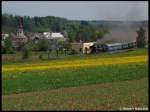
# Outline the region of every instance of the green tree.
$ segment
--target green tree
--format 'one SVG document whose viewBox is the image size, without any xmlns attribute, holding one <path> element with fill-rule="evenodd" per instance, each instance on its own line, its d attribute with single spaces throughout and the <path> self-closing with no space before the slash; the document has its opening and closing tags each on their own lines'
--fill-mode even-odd
<svg viewBox="0 0 150 112">
<path fill-rule="evenodd" d="M 49 30 L 53 32 L 61 32 L 66 31 L 67 33 L 67 37 L 68 37 L 70 42 L 74 42 L 75 41 L 79 42 L 80 40 L 85 41 L 94 41 L 103 37 L 103 36 L 106 32 L 105 28 L 101 25 L 98 25 L 99 22 L 98 22 L 95 24 L 94 24 L 89 21 L 71 21 L 63 18 L 53 17 L 55 16 L 38 17 L 34 17 L 24 16 L 23 19 L 23 24 L 24 32 L 42 32 L 49 31 Z M 8 14 L 3 14 L 2 17 L 2 31 L 5 32 L 14 32 L 17 30 L 18 26 L 18 20 L 19 16 L 15 16 Z"/>
<path fill-rule="evenodd" d="M 137 40 L 137 47 L 140 48 L 144 48 L 146 44 L 145 37 L 145 31 L 141 26 L 140 28 L 137 32 L 138 35 L 137 38 L 136 42 Z"/>
<path fill-rule="evenodd" d="M 67 26 L 66 24 L 67 35 L 68 33 L 68 38 L 70 42 L 78 41 L 79 39 L 79 25 L 75 24 L 68 24 Z"/>
<path fill-rule="evenodd" d="M 4 40 L 4 42 L 6 53 L 14 53 L 14 51 L 12 43 L 12 38 L 10 36 L 8 37 Z"/>
<path fill-rule="evenodd" d="M 79 40 L 81 40 L 85 42 L 93 41 L 97 41 L 99 39 L 103 38 L 103 37 L 106 32 L 105 31 L 104 32 L 102 28 L 90 25 L 86 26 L 85 25 L 83 26 L 84 25 L 80 26 L 79 33 L 78 38 L 79 36 Z"/>
<path fill-rule="evenodd" d="M 23 47 L 22 54 L 22 59 L 28 59 L 30 57 L 31 53 L 31 48 L 29 44 L 27 44 Z"/>
<path fill-rule="evenodd" d="M 43 37 L 38 41 L 37 46 L 38 50 L 41 51 L 47 51 L 49 47 L 49 40 L 47 38 Z"/>
</svg>

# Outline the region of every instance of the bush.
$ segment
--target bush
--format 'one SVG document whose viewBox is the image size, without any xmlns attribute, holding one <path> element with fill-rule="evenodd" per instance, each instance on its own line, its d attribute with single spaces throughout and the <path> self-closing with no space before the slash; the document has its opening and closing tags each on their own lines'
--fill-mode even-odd
<svg viewBox="0 0 150 112">
<path fill-rule="evenodd" d="M 144 48 L 146 44 L 145 37 L 145 31 L 142 27 L 138 30 L 140 31 L 137 31 L 138 36 L 136 42 L 137 40 L 137 47 L 140 48 Z"/>
<path fill-rule="evenodd" d="M 26 44 L 23 48 L 22 55 L 22 59 L 28 59 L 30 55 L 31 50 L 29 46 L 27 45 Z"/>
<path fill-rule="evenodd" d="M 49 42 L 47 38 L 44 37 L 38 41 L 37 46 L 38 50 L 41 51 L 47 51 L 47 50 L 49 46 Z"/>
<path fill-rule="evenodd" d="M 43 59 L 43 55 L 41 53 L 39 56 L 39 59 Z"/>
<path fill-rule="evenodd" d="M 75 50 L 71 50 L 67 53 L 70 55 L 78 54 Z"/>
<path fill-rule="evenodd" d="M 12 43 L 12 38 L 11 37 L 7 37 L 4 42 L 5 46 L 5 53 L 10 54 L 14 53 L 14 51 Z"/>
</svg>

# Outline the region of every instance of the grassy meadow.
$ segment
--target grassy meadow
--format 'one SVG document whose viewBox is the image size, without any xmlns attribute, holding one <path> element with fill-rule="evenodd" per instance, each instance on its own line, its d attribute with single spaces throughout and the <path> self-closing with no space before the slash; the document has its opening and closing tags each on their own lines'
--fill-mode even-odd
<svg viewBox="0 0 150 112">
<path fill-rule="evenodd" d="M 2 66 L 2 109 L 5 110 L 118 110 L 124 107 L 148 107 L 148 53 L 147 49 L 138 49 L 131 51 L 126 52 L 110 53 L 104 53 L 88 55 L 80 55 L 61 57 L 61 56 L 56 59 L 48 59 L 40 60 L 36 59 L 32 60 L 31 59 L 24 61 L 4 61 L 3 59 Z"/>
</svg>

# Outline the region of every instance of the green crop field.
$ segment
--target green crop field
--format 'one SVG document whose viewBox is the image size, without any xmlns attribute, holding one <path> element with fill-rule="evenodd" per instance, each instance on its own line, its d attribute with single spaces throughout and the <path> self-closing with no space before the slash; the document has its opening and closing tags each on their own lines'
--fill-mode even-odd
<svg viewBox="0 0 150 112">
<path fill-rule="evenodd" d="M 2 63 L 2 109 L 5 110 L 119 110 L 125 107 L 132 108 L 130 107 L 139 108 L 143 108 L 148 107 L 148 54 L 147 49 L 138 49 L 132 51 L 116 53 L 105 53 L 89 55 L 77 56 L 72 56 L 61 58 L 53 60 L 52 59 L 42 60 L 27 60 L 23 62 L 12 62 Z"/>
</svg>

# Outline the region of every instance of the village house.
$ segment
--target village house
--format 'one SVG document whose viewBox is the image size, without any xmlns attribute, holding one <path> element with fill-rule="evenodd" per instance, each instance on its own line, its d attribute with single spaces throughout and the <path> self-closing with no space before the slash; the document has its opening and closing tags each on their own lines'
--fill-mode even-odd
<svg viewBox="0 0 150 112">
<path fill-rule="evenodd" d="M 43 36 L 46 37 L 46 38 L 51 40 L 52 38 L 52 40 L 55 39 L 64 39 L 64 36 L 59 32 L 54 32 L 56 33 L 52 32 L 43 32 Z"/>
<path fill-rule="evenodd" d="M 71 43 L 70 46 L 72 50 L 78 53 L 82 53 L 83 48 L 83 44 L 81 43 Z"/>
<path fill-rule="evenodd" d="M 51 48 L 48 49 L 55 50 L 60 48 L 62 47 L 58 45 L 58 41 L 65 41 L 68 39 L 66 38 L 65 38 L 63 34 L 59 32 L 44 32 L 42 33 L 34 33 L 32 37 L 31 35 L 31 39 L 35 44 L 38 43 L 39 40 L 45 37 L 46 38 L 47 38 L 51 45 L 50 44 Z"/>
<path fill-rule="evenodd" d="M 7 37 L 9 37 L 9 34 L 5 33 L 2 33 L 1 36 L 2 37 L 1 44 L 1 45 L 2 50 L 5 46 L 5 43 L 4 42 Z"/>
<path fill-rule="evenodd" d="M 93 52 L 96 52 L 96 44 L 95 46 L 96 42 L 88 42 L 84 43 L 80 42 L 81 43 L 71 43 L 71 49 L 78 53 L 89 54 Z"/>
<path fill-rule="evenodd" d="M 96 42 L 86 42 L 88 43 L 83 43 L 83 54 L 89 54 L 95 52 L 96 52 L 96 44 L 95 46 Z"/>
<path fill-rule="evenodd" d="M 38 40 L 44 37 L 51 41 L 61 39 L 66 40 L 66 39 L 63 34 L 62 34 L 59 32 L 54 32 L 56 33 L 52 32 L 44 32 L 42 33 L 36 33 L 31 37 L 32 41 L 34 41 L 36 44 L 38 41 Z"/>
</svg>

